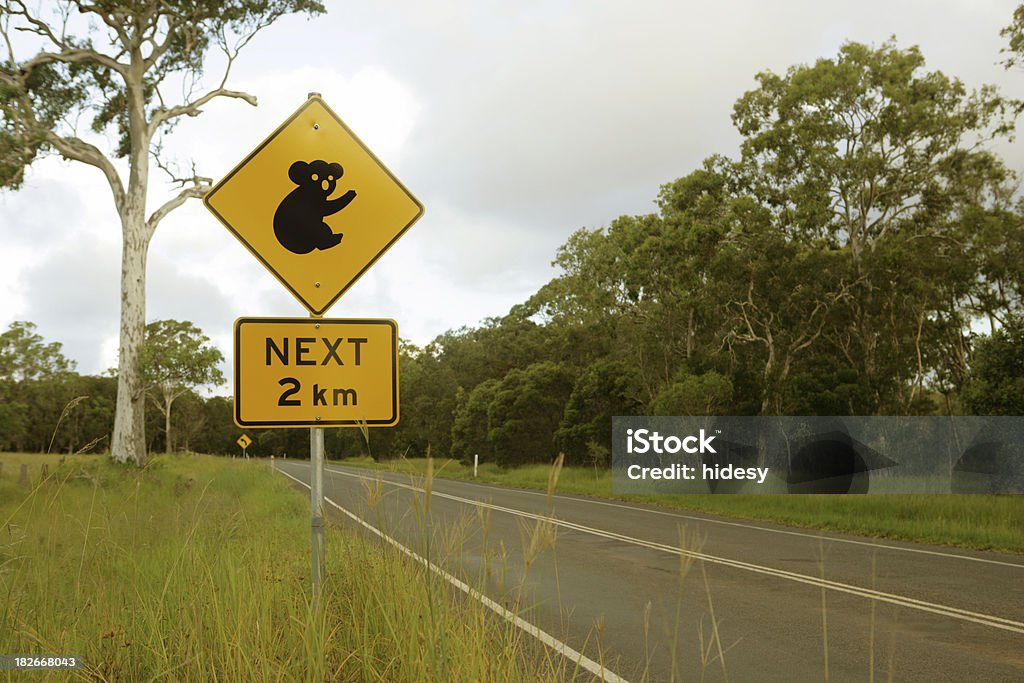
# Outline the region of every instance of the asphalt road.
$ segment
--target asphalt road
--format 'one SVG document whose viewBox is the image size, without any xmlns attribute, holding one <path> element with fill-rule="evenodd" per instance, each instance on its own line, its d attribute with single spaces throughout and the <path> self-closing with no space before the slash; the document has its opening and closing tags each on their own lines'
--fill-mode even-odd
<svg viewBox="0 0 1024 683">
<path fill-rule="evenodd" d="M 1024 681 L 1024 557 L 868 539 L 848 535 L 803 531 L 769 524 L 562 495 L 435 479 L 428 520 L 424 515 L 422 479 L 330 465 L 325 468 L 324 496 L 417 552 L 423 552 L 425 521 L 433 532 L 431 556 L 443 568 L 520 614 L 523 618 L 629 681 L 701 680 L 708 681 Z M 280 470 L 308 484 L 309 462 L 277 460 Z M 368 507 L 368 485 L 381 477 L 380 500 Z M 366 533 L 366 529 L 334 509 L 331 520 Z"/>
</svg>

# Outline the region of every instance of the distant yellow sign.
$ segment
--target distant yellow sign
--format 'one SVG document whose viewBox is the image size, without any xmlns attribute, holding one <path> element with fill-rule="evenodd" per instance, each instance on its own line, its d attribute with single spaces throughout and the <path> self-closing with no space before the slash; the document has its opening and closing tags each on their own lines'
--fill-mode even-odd
<svg viewBox="0 0 1024 683">
<path fill-rule="evenodd" d="M 381 319 L 243 318 L 235 322 L 234 393 L 235 423 L 242 427 L 395 426 L 399 418 L 398 373 L 398 326 L 393 320 Z"/>
<path fill-rule="evenodd" d="M 242 434 L 236 441 L 237 445 L 243 449 L 243 452 L 252 442 L 251 438 L 246 434 Z"/>
<path fill-rule="evenodd" d="M 423 215 L 424 207 L 319 97 L 312 97 L 228 174 L 203 199 L 208 209 L 282 282 L 314 316 L 320 316 Z"/>
</svg>

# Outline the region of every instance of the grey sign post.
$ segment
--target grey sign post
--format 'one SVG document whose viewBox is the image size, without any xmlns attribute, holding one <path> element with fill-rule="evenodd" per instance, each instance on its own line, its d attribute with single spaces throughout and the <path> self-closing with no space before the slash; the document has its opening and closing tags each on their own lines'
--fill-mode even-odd
<svg viewBox="0 0 1024 683">
<path fill-rule="evenodd" d="M 312 595 L 314 610 L 319 608 L 322 571 L 324 558 L 323 485 L 324 433 L 323 428 L 310 428 L 311 481 L 311 531 L 312 549 L 311 553 L 312 571 Z"/>
</svg>

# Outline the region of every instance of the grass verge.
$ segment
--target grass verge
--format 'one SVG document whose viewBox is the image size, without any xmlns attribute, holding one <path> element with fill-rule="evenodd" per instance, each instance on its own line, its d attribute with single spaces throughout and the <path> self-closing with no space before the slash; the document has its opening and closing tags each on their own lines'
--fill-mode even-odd
<svg viewBox="0 0 1024 683">
<path fill-rule="evenodd" d="M 0 653 L 80 656 L 86 667 L 73 673 L 81 680 L 302 680 L 378 681 L 423 680 L 565 680 L 565 664 L 552 657 L 529 657 L 520 633 L 495 620 L 476 603 L 457 600 L 426 570 L 378 544 L 328 528 L 326 572 L 320 612 L 309 608 L 309 503 L 263 464 L 199 456 L 159 457 L 143 470 L 116 466 L 101 458 L 72 458 L 51 465 L 49 478 L 39 483 L 38 468 L 28 488 L 18 485 L 13 456 L 0 455 L 5 464 L 0 483 Z M 34 673 L 33 680 L 68 680 L 68 671 Z M 21 672 L 0 672 L 0 680 L 17 680 Z"/>
<path fill-rule="evenodd" d="M 866 495 L 785 495 L 759 494 L 613 495 L 610 470 L 565 466 L 559 480 L 559 491 L 563 492 L 778 523 L 798 527 L 851 533 L 866 536 L 985 550 L 1024 554 L 1024 495 L 902 494 Z M 550 466 L 539 464 L 506 469 L 489 462 L 479 466 L 476 481 L 537 490 L 546 489 Z M 378 463 L 366 457 L 340 460 L 336 463 L 423 476 L 426 469 L 426 458 L 404 458 Z M 473 468 L 455 460 L 435 460 L 435 475 L 439 477 L 474 481 Z"/>
</svg>

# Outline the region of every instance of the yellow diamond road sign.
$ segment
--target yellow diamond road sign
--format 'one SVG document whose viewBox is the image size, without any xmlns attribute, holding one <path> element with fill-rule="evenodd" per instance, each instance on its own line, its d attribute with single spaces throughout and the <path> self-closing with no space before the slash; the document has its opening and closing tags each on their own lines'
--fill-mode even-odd
<svg viewBox="0 0 1024 683">
<path fill-rule="evenodd" d="M 235 322 L 234 387 L 234 420 L 241 427 L 366 426 L 394 426 L 399 418 L 398 375 L 398 335 L 396 322 L 385 319 L 243 318 Z"/>
<path fill-rule="evenodd" d="M 248 435 L 243 433 L 236 441 L 237 445 L 244 450 L 252 443 L 251 439 Z"/>
<path fill-rule="evenodd" d="M 423 215 L 423 206 L 319 97 L 312 97 L 228 174 L 203 199 L 208 209 L 283 283 L 315 317 L 321 315 Z"/>
</svg>

